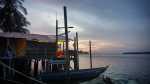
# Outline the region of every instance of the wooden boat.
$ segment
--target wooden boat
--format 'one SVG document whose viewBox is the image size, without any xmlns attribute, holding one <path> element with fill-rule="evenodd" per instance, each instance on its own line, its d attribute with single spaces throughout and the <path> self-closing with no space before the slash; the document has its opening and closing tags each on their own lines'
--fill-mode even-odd
<svg viewBox="0 0 150 84">
<path fill-rule="evenodd" d="M 81 82 L 93 79 L 97 77 L 104 72 L 105 72 L 108 67 L 108 66 L 104 67 L 90 69 L 86 69 L 74 70 L 70 70 L 68 73 L 67 71 L 61 72 L 46 72 L 39 75 L 40 79 L 45 82 L 58 81 L 60 81 L 58 82 L 68 80 L 73 81 L 77 81 Z"/>
</svg>

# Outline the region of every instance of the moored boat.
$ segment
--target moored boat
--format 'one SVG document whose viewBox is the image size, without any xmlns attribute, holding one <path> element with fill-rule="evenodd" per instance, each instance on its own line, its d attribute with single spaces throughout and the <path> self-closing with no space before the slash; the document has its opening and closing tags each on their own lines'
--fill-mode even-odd
<svg viewBox="0 0 150 84">
<path fill-rule="evenodd" d="M 90 69 L 87 69 L 73 70 L 61 72 L 45 72 L 40 74 L 39 76 L 42 81 L 46 82 L 59 81 L 59 82 L 62 81 L 68 80 L 73 81 L 77 81 L 81 82 L 93 79 L 97 77 L 104 72 L 105 72 L 108 67 L 108 66 L 104 67 Z"/>
</svg>

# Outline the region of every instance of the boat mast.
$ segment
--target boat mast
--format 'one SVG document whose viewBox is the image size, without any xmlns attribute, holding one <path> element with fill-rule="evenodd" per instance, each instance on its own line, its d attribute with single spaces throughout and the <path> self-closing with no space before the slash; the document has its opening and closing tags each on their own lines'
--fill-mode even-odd
<svg viewBox="0 0 150 84">
<path fill-rule="evenodd" d="M 56 52 L 58 48 L 58 43 L 57 45 L 58 41 L 58 21 L 56 17 Z"/>
<path fill-rule="evenodd" d="M 68 50 L 69 50 L 68 44 L 69 46 L 68 39 L 68 30 L 67 17 L 67 8 L 68 7 L 64 6 L 64 19 L 65 33 L 65 42 L 66 46 L 65 53 L 65 63 L 66 61 L 65 66 L 65 70 L 68 70 L 69 71 L 70 62 L 70 58 Z"/>
<path fill-rule="evenodd" d="M 79 70 L 79 63 L 78 50 L 78 33 L 76 31 L 76 36 L 74 40 L 75 40 L 74 43 L 75 56 L 73 57 L 75 58 L 74 61 L 74 66 L 75 70 Z"/>
<path fill-rule="evenodd" d="M 90 58 L 90 67 L 92 70 L 92 59 L 91 46 L 91 41 L 89 41 L 89 46 Z"/>
</svg>

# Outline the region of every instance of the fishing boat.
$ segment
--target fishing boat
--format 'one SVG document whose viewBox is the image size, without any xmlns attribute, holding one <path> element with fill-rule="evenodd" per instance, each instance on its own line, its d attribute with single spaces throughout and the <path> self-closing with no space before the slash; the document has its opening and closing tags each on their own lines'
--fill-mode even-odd
<svg viewBox="0 0 150 84">
<path fill-rule="evenodd" d="M 53 72 L 53 71 L 47 72 L 49 71 L 43 72 L 37 76 L 38 78 L 39 79 L 44 82 L 49 83 L 56 82 L 60 82 L 62 84 L 62 82 L 67 81 L 75 82 L 79 81 L 77 82 L 82 82 L 93 79 L 97 77 L 101 74 L 106 71 L 109 66 L 97 68 L 92 68 L 92 61 L 91 46 L 91 41 L 90 44 L 90 66 L 91 68 L 89 69 L 79 69 L 79 63 L 78 52 L 76 51 L 80 50 L 78 48 L 78 35 L 76 32 L 76 36 L 74 40 L 74 49 L 72 56 L 69 52 L 68 46 L 69 44 L 68 35 L 67 18 L 67 13 L 66 15 L 67 11 L 65 5 L 64 8 L 64 18 L 65 28 L 64 26 L 65 30 L 65 54 L 64 58 L 65 57 L 63 61 L 65 62 L 61 62 L 57 60 L 51 59 L 50 61 L 52 65 L 55 64 L 64 64 L 68 65 L 64 67 L 65 70 Z M 58 20 L 56 20 L 56 43 L 58 43 L 58 28 L 59 30 L 58 25 Z M 71 59 L 74 61 L 74 66 L 77 66 L 73 68 L 75 69 L 74 70 L 70 70 L 69 67 L 70 67 L 70 63 Z M 73 56 L 73 60 L 72 58 L 69 57 Z"/>
<path fill-rule="evenodd" d="M 76 81 L 83 82 L 89 80 L 91 80 L 97 77 L 104 72 L 105 72 L 108 67 L 108 66 L 104 67 L 90 69 L 87 69 L 73 70 L 61 72 L 49 72 L 41 73 L 39 76 L 41 80 L 45 82 L 48 82 L 57 81 L 55 82 L 60 81 L 58 82 L 68 80 L 72 81 Z"/>
</svg>

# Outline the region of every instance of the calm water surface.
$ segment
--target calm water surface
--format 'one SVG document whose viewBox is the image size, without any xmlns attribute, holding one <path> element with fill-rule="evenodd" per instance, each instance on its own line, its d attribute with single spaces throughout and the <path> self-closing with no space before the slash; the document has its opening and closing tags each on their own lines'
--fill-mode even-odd
<svg viewBox="0 0 150 84">
<path fill-rule="evenodd" d="M 121 55 L 94 55 L 93 58 L 93 67 L 95 68 L 104 66 L 109 65 L 111 66 L 107 69 L 107 70 L 103 75 L 111 78 L 115 84 L 150 84 L 150 55 L 125 55 L 119 54 Z M 85 69 L 90 68 L 90 60 L 88 55 L 80 55 L 79 59 L 80 65 L 80 69 Z M 82 84 L 105 84 L 103 83 L 102 83 L 100 77 L 97 78 L 93 80 L 81 83 Z M 39 70 L 41 70 L 41 63 L 39 63 Z M 32 64 L 32 69 L 33 67 L 33 62 Z"/>
<path fill-rule="evenodd" d="M 150 55 L 125 55 L 119 54 L 121 55 L 97 55 L 93 56 L 93 67 L 99 67 L 103 66 L 110 65 L 110 66 L 106 72 L 103 74 L 110 77 L 116 81 L 116 84 L 150 84 Z M 90 67 L 89 60 L 89 56 L 87 55 L 81 55 L 80 58 L 80 68 L 88 68 Z M 84 83 L 86 84 L 99 84 L 98 81 L 99 81 L 98 78 L 97 79 L 87 82 Z"/>
</svg>

